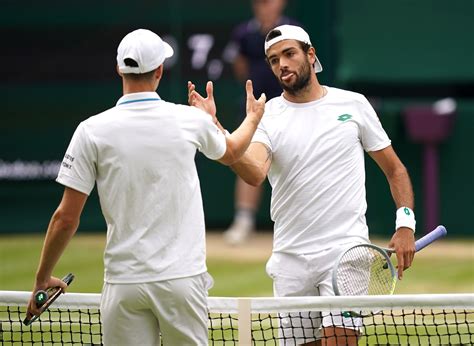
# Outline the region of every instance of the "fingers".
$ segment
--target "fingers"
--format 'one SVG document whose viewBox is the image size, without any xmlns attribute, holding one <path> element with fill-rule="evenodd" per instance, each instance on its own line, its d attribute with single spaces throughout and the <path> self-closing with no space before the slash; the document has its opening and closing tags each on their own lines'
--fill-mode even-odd
<svg viewBox="0 0 474 346">
<path fill-rule="evenodd" d="M 206 88 L 207 98 L 212 101 L 214 99 L 213 96 L 213 85 L 212 81 L 208 81 L 206 85 Z"/>
<path fill-rule="evenodd" d="M 251 80 L 247 80 L 246 83 L 246 92 L 248 101 L 250 99 L 256 100 L 258 103 L 265 103 L 266 101 L 266 97 L 265 93 L 262 93 L 259 98 L 258 100 L 255 99 L 254 95 L 253 84 Z"/>
<path fill-rule="evenodd" d="M 189 96 L 188 99 L 188 104 L 192 106 L 198 106 L 199 102 L 203 103 L 204 99 L 198 92 L 194 91 L 192 91 Z"/>
<path fill-rule="evenodd" d="M 206 87 L 206 94 L 207 92 L 206 98 L 205 98 L 199 94 L 196 90 L 196 86 L 190 81 L 189 80 L 187 84 L 188 86 L 188 104 L 192 106 L 198 106 L 207 100 L 213 102 L 214 102 L 213 91 L 213 83 L 210 81 L 207 82 Z"/>
<path fill-rule="evenodd" d="M 251 80 L 247 80 L 246 83 L 246 91 L 247 99 L 252 98 L 254 98 L 253 89 L 253 85 Z"/>
<path fill-rule="evenodd" d="M 64 293 L 68 287 L 68 284 L 61 279 L 55 277 L 51 277 L 44 282 L 37 283 L 34 288 L 27 306 L 26 313 L 27 319 L 31 319 L 35 316 L 40 314 L 44 308 L 43 306 L 46 302 L 37 303 L 36 298 L 36 293 L 39 291 L 46 291 L 50 294 L 53 294 L 58 291 L 54 289 L 58 288 L 62 291 L 59 293 Z"/>
<path fill-rule="evenodd" d="M 188 91 L 188 95 L 190 95 L 195 89 L 195 85 L 190 81 L 187 82 Z"/>
<path fill-rule="evenodd" d="M 57 286 L 59 286 L 62 290 L 63 288 L 63 292 L 64 290 L 65 292 L 68 287 L 68 285 L 63 281 L 59 279 L 58 278 Z"/>
<path fill-rule="evenodd" d="M 196 88 L 195 84 L 194 84 L 190 81 L 188 81 L 188 104 L 192 106 L 197 106 L 197 103 L 205 99 L 195 90 Z"/>
<path fill-rule="evenodd" d="M 254 96 L 253 84 L 251 80 L 247 80 L 245 85 L 246 89 L 247 98 L 246 103 L 246 111 L 248 115 L 256 116 L 259 121 L 264 113 L 265 106 L 266 100 L 266 96 L 263 92 L 257 100 Z"/>
<path fill-rule="evenodd" d="M 403 276 L 403 271 L 409 268 L 412 264 L 414 258 L 415 250 L 415 245 L 413 232 L 410 228 L 400 227 L 394 234 L 388 246 L 393 249 L 396 254 L 397 260 L 398 265 L 397 266 L 398 276 L 401 280 Z"/>
<path fill-rule="evenodd" d="M 48 282 L 47 285 L 47 289 L 56 288 L 58 287 L 62 289 L 66 289 L 68 286 L 62 279 L 55 277 L 51 277 Z M 37 287 L 37 289 L 44 289 L 46 288 L 41 288 Z"/>
<path fill-rule="evenodd" d="M 41 290 L 37 288 L 36 287 L 32 293 L 32 294 L 28 303 L 27 310 L 27 318 L 31 319 L 34 315 L 38 315 L 40 312 L 40 308 L 42 304 L 38 305 L 37 301 L 36 300 L 36 293 Z"/>
<path fill-rule="evenodd" d="M 33 296 L 32 296 L 29 301 L 27 308 L 27 318 L 31 319 L 31 317 L 40 313 L 39 309 L 35 301 Z"/>
<path fill-rule="evenodd" d="M 412 265 L 414 257 L 414 252 L 410 250 L 401 250 L 396 252 L 397 258 L 397 262 L 398 278 L 401 280 L 403 276 L 403 271 L 407 269 Z"/>
<path fill-rule="evenodd" d="M 187 84 L 188 88 L 188 92 L 189 92 L 195 89 L 195 85 L 190 81 L 188 81 Z"/>
<path fill-rule="evenodd" d="M 403 276 L 403 272 L 408 269 L 411 265 L 411 264 L 407 258 L 406 256 L 401 256 L 401 259 L 397 266 L 398 274 L 399 279 L 401 280 Z M 398 259 L 397 260 L 398 262 Z"/>
<path fill-rule="evenodd" d="M 404 262 L 404 257 L 403 255 L 399 255 L 398 251 L 397 254 L 397 260 L 398 266 L 397 264 L 398 275 L 398 279 L 401 280 L 403 276 L 403 272 L 405 269 Z"/>
<path fill-rule="evenodd" d="M 188 90 L 188 103 L 189 105 L 193 105 L 193 101 L 194 99 L 193 94 L 195 91 L 195 85 L 190 81 L 189 80 L 187 84 Z"/>
</svg>

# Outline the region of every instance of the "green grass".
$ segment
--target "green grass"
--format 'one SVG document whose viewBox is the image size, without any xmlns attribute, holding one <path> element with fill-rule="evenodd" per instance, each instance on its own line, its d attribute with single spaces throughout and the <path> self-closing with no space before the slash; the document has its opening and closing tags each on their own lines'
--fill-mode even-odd
<svg viewBox="0 0 474 346">
<path fill-rule="evenodd" d="M 403 280 L 397 284 L 395 294 L 426 293 L 474 293 L 474 240 L 467 240 L 460 242 L 444 242 L 443 248 L 437 249 L 435 244 L 427 251 L 420 252 L 416 257 L 413 266 L 405 272 Z M 237 254 L 218 258 L 209 252 L 207 262 L 209 271 L 215 280 L 214 287 L 209 291 L 210 296 L 236 297 L 265 296 L 272 296 L 272 282 L 265 272 L 265 265 L 267 258 L 255 259 L 245 259 Z M 102 258 L 106 235 L 79 234 L 74 237 L 55 270 L 55 275 L 60 277 L 71 271 L 76 275 L 76 279 L 71 287 L 70 292 L 97 293 L 101 291 L 103 280 L 103 269 Z M 18 236 L 0 236 L 0 290 L 31 291 L 42 246 L 44 235 L 33 234 Z M 371 335 L 361 339 L 361 344 L 390 343 L 400 342 L 408 344 L 417 339 L 421 344 L 429 344 L 431 339 L 427 336 L 423 338 L 403 336 L 403 340 L 398 338 L 402 335 L 417 334 L 410 330 L 397 326 L 391 336 L 378 336 L 375 341 Z M 13 333 L 12 338 L 29 343 L 41 334 L 30 334 L 22 329 Z M 441 343 L 464 343 L 472 337 L 468 331 L 462 337 L 467 339 L 443 339 Z M 437 334 L 440 328 L 431 326 L 420 333 L 427 335 Z M 228 330 L 220 337 L 228 340 L 237 337 L 237 333 Z M 262 337 L 261 332 L 253 335 L 258 339 Z M 368 336 L 372 327 L 366 327 Z M 59 337 L 59 333 L 53 333 L 53 337 Z M 274 333 L 274 330 L 268 329 L 267 333 Z M 23 306 L 20 315 L 25 315 Z M 468 324 L 472 326 L 472 316 Z M 247 248 L 243 247 L 241 251 L 245 252 Z M 220 335 L 213 335 L 214 340 Z M 47 341 L 47 345 L 55 342 Z M 27 341 L 23 338 L 33 338 Z M 265 336 L 271 339 L 270 335 Z"/>
<path fill-rule="evenodd" d="M 418 254 L 412 267 L 404 273 L 404 279 L 397 283 L 395 294 L 438 293 L 469 293 L 474 292 L 474 240 L 451 242 L 445 240 L 443 244 L 448 244 L 448 250 L 443 248 L 438 251 L 423 251 Z M 214 286 L 210 291 L 210 296 L 272 296 L 272 282 L 265 272 L 266 257 L 259 260 L 247 260 L 214 258 L 210 252 L 207 261 L 209 273 L 214 277 Z M 105 235 L 78 234 L 72 240 L 62 257 L 55 270 L 55 275 L 61 277 L 70 271 L 77 275 L 70 292 L 95 293 L 100 292 L 103 284 L 103 264 L 102 259 L 105 240 Z M 18 236 L 0 236 L 0 290 L 29 291 L 33 285 L 34 276 L 43 242 L 44 234 L 33 234 Z"/>
<path fill-rule="evenodd" d="M 441 253 L 439 258 L 424 258 L 420 256 L 409 270 L 405 272 L 402 281 L 397 282 L 395 294 L 428 293 L 474 293 L 474 272 L 473 257 L 464 259 L 456 258 L 444 258 Z"/>
<path fill-rule="evenodd" d="M 44 235 L 35 235 L 9 236 L 0 236 L 0 260 L 2 264 L 2 269 L 0 275 L 0 290 L 28 291 L 32 289 L 34 281 L 34 276 L 39 261 Z M 71 287 L 71 292 L 93 293 L 97 293 L 101 291 L 103 280 L 103 269 L 102 258 L 105 241 L 103 236 L 76 236 L 72 240 L 54 271 L 54 275 L 61 277 L 72 271 L 76 276 L 76 279 Z"/>
<path fill-rule="evenodd" d="M 69 272 L 73 272 L 76 278 L 70 289 L 70 292 L 97 293 L 101 292 L 103 281 L 103 250 L 105 242 L 105 235 L 76 235 L 72 240 L 54 271 L 54 275 L 61 277 Z M 43 241 L 43 235 L 24 235 L 20 236 L 0 236 L 0 260 L 1 264 L 0 279 L 0 290 L 29 291 L 33 286 L 35 273 L 39 259 Z M 250 261 L 242 262 L 209 258 L 207 262 L 208 270 L 214 279 L 214 285 L 209 294 L 213 296 L 268 296 L 272 294 L 272 286 L 271 279 L 265 274 L 265 261 Z"/>
<path fill-rule="evenodd" d="M 470 240 L 451 242 L 444 240 L 444 244 L 449 244 L 448 251 L 444 248 L 437 251 L 431 251 L 425 250 L 416 255 L 415 261 L 412 267 L 404 273 L 403 281 L 398 281 L 395 294 L 426 293 L 474 293 L 474 242 Z M 242 261 L 240 258 L 216 259 L 209 253 L 207 262 L 209 271 L 214 279 L 214 286 L 208 293 L 212 296 L 272 296 L 272 282 L 265 272 L 265 263 L 267 259 Z M 101 291 L 103 282 L 103 268 L 102 259 L 105 240 L 105 235 L 78 234 L 72 240 L 57 266 L 55 270 L 55 275 L 61 277 L 70 271 L 77 275 L 70 292 L 97 293 Z M 19 236 L 0 236 L 0 290 L 29 291 L 33 285 L 34 276 L 41 250 L 44 234 L 31 234 Z"/>
<path fill-rule="evenodd" d="M 272 281 L 267 275 L 265 271 L 265 261 L 236 262 L 229 260 L 225 260 L 208 259 L 208 270 L 214 278 L 214 286 L 209 292 L 209 296 L 228 296 L 243 297 L 272 296 Z"/>
</svg>

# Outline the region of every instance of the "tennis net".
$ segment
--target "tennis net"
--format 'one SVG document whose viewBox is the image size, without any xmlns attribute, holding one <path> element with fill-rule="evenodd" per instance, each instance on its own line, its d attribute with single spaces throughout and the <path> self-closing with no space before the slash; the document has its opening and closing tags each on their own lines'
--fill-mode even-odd
<svg viewBox="0 0 474 346">
<path fill-rule="evenodd" d="M 423 345 L 474 344 L 474 294 L 438 294 L 434 295 L 403 295 L 381 296 L 339 297 L 242 298 L 209 298 L 209 345 L 271 345 L 301 343 L 311 341 L 320 313 L 328 320 L 337 320 L 342 315 L 346 318 L 344 323 L 353 319 L 361 322 L 360 317 L 351 317 L 348 312 L 371 310 L 375 313 L 362 318 L 362 327 L 353 327 L 359 334 L 358 345 L 398 344 Z M 25 309 L 30 292 L 0 291 L 0 344 L 7 345 L 34 344 L 78 344 L 102 344 L 102 331 L 100 321 L 100 294 L 88 294 L 68 293 L 62 296 L 30 326 L 23 325 L 22 321 L 25 316 Z M 337 340 L 341 345 L 347 340 L 345 335 L 340 335 Z"/>
</svg>

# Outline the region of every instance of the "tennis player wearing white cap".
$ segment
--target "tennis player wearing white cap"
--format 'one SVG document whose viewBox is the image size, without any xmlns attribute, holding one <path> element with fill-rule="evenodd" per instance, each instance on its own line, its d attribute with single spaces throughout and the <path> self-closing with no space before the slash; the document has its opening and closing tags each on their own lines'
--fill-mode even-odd
<svg viewBox="0 0 474 346">
<path fill-rule="evenodd" d="M 268 63 L 283 89 L 282 95 L 267 102 L 264 116 L 245 155 L 231 168 L 250 185 L 260 185 L 267 176 L 272 187 L 271 216 L 274 221 L 274 234 L 273 253 L 267 264 L 267 272 L 273 279 L 275 296 L 329 296 L 334 294 L 331 282 L 331 271 L 334 260 L 348 244 L 370 242 L 365 215 L 366 211 L 364 150 L 372 157 L 386 175 L 397 210 L 396 229 L 388 246 L 396 250 L 400 278 L 403 271 L 411 265 L 414 254 L 414 240 L 415 220 L 413 214 L 413 193 L 408 173 L 396 154 L 373 108 L 363 95 L 356 93 L 322 85 L 318 81 L 316 73 L 323 70 L 306 31 L 297 26 L 283 25 L 269 31 L 264 48 Z M 282 321 L 283 344 L 320 344 L 327 345 L 356 344 L 361 321 L 332 317 L 306 312 L 299 317 L 287 316 Z M 410 217 L 400 213 L 405 206 L 411 210 Z"/>
<path fill-rule="evenodd" d="M 247 116 L 238 129 L 229 135 L 216 125 L 218 118 L 193 107 L 163 101 L 156 92 L 163 74 L 163 61 L 173 55 L 173 49 L 157 35 L 149 30 L 140 29 L 127 34 L 118 46 L 117 68 L 123 82 L 123 95 L 114 107 L 80 123 L 74 134 L 64 157 L 57 181 L 65 186 L 63 198 L 49 225 L 33 291 L 55 286 L 66 286 L 58 279 L 51 276 L 55 266 L 78 226 L 81 213 L 88 197 L 96 182 L 102 210 L 107 224 L 107 239 L 104 257 L 105 273 L 101 304 L 101 313 L 104 345 L 160 345 L 160 334 L 165 345 L 204 345 L 208 344 L 207 321 L 207 290 L 212 284 L 205 262 L 205 228 L 200 185 L 194 160 L 197 149 L 209 158 L 228 165 L 236 161 L 246 150 L 263 114 L 265 97 L 254 99 L 251 81 L 247 83 Z M 34 314 L 38 312 L 34 302 L 30 301 L 27 314 Z M 212 86 L 208 83 L 208 91 L 212 91 Z"/>
</svg>

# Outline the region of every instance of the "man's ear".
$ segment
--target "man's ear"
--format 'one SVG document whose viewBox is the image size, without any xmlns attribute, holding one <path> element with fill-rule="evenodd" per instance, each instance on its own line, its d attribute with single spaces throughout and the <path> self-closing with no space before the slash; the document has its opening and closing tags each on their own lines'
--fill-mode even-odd
<svg viewBox="0 0 474 346">
<path fill-rule="evenodd" d="M 155 75 L 156 79 L 160 80 L 162 78 L 164 69 L 164 65 L 163 64 L 159 66 L 155 71 Z"/>
<path fill-rule="evenodd" d="M 310 59 L 311 64 L 313 65 L 315 63 L 316 59 L 316 53 L 315 48 L 311 46 L 308 51 L 308 53 L 307 53 Z"/>
</svg>

